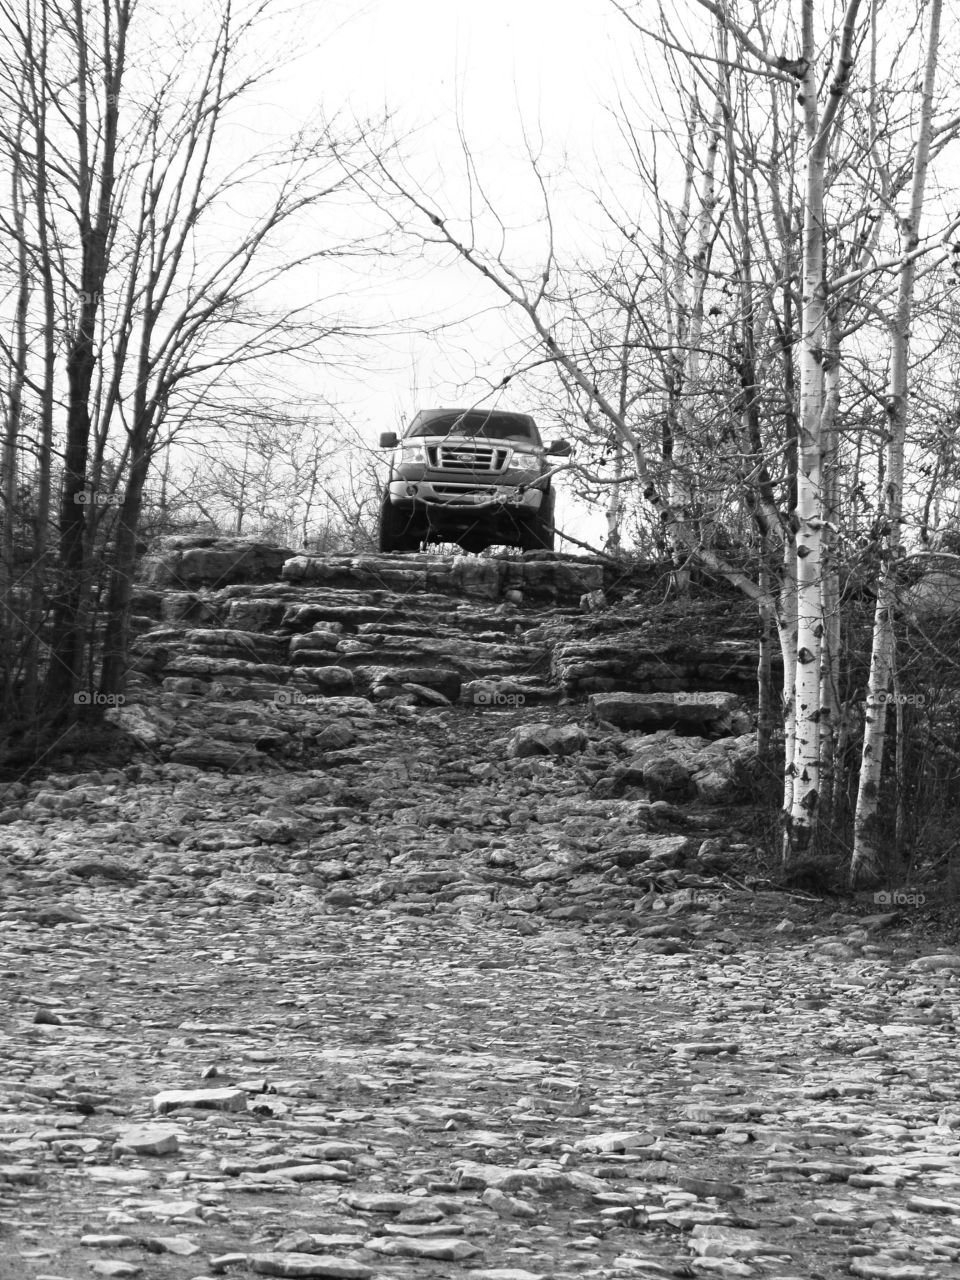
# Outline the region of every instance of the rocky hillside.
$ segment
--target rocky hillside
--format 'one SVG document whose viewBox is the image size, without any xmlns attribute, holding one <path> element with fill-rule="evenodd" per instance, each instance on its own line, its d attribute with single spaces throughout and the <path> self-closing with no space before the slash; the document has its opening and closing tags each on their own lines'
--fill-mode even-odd
<svg viewBox="0 0 960 1280">
<path fill-rule="evenodd" d="M 107 716 L 141 745 L 176 763 L 245 770 L 271 760 L 318 760 L 333 751 L 350 749 L 373 704 L 397 707 L 517 708 L 585 700 L 593 717 L 633 729 L 703 731 L 711 738 L 740 736 L 750 728 L 742 710 L 754 692 L 753 620 L 743 606 L 716 602 L 651 611 L 646 601 L 660 576 L 653 568 L 629 578 L 599 560 L 541 554 L 490 560 L 430 555 L 306 557 L 258 544 L 221 540 L 198 546 L 174 542 L 145 564 L 145 582 L 137 596 L 139 635 L 127 703 Z M 649 696 L 603 700 L 615 692 Z"/>
<path fill-rule="evenodd" d="M 601 564 L 551 557 L 489 562 L 434 557 L 302 559 L 266 547 L 170 547 L 148 566 L 130 701 L 109 711 L 130 747 L 120 768 L 85 755 L 0 790 L 0 1280 L 82 1280 L 86 1275 L 171 1280 L 260 1275 L 395 1280 L 604 1280 L 616 1276 L 818 1277 L 841 1274 L 892 1280 L 960 1277 L 956 1190 L 960 1180 L 954 1072 L 958 958 L 917 940 L 908 912 L 847 903 L 840 912 L 763 880 L 740 801 L 757 781 L 749 717 L 750 617 L 727 603 L 650 608 L 651 584 L 613 581 Z"/>
</svg>

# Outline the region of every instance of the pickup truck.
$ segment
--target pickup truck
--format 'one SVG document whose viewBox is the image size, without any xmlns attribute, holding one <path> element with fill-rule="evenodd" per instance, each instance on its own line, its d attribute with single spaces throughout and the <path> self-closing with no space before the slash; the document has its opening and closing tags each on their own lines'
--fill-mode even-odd
<svg viewBox="0 0 960 1280">
<path fill-rule="evenodd" d="M 393 451 L 389 478 L 380 510 L 379 547 L 382 552 L 416 551 L 426 542 L 457 542 L 465 552 L 476 553 L 492 545 L 518 546 L 521 550 L 554 549 L 554 497 L 551 480 L 558 467 L 551 467 L 547 456 L 567 457 L 571 447 L 564 439 L 545 447 L 534 419 L 526 414 L 487 410 L 433 409 L 418 412 L 399 440 L 393 431 L 380 435 L 380 448 Z"/>
</svg>

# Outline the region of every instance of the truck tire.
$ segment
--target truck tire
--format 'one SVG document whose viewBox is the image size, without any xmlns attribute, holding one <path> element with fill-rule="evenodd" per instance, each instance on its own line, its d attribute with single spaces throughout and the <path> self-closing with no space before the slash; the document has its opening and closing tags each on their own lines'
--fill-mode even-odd
<svg viewBox="0 0 960 1280">
<path fill-rule="evenodd" d="M 393 505 L 390 501 L 389 496 L 385 495 L 382 502 L 380 513 L 378 539 L 378 549 L 382 552 L 399 552 L 416 551 L 420 548 L 421 535 L 413 525 L 411 513 Z"/>
<path fill-rule="evenodd" d="M 492 543 L 489 535 L 466 533 L 457 539 L 458 544 L 463 551 L 467 554 L 478 554 L 487 549 Z"/>
<path fill-rule="evenodd" d="M 554 551 L 555 536 L 554 531 L 554 494 L 550 490 L 545 496 L 538 511 L 525 517 L 520 526 L 520 536 L 519 545 L 522 551 L 545 550 Z"/>
</svg>

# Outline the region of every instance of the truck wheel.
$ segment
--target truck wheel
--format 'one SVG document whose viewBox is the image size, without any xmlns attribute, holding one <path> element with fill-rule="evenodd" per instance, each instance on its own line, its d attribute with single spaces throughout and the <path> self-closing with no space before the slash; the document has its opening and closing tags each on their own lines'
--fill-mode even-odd
<svg viewBox="0 0 960 1280">
<path fill-rule="evenodd" d="M 467 533 L 457 539 L 458 543 L 462 550 L 467 554 L 478 554 L 486 549 L 492 544 L 490 539 L 487 535 L 481 534 L 471 534 Z"/>
<path fill-rule="evenodd" d="M 383 552 L 402 552 L 419 550 L 421 536 L 413 525 L 411 513 L 393 505 L 386 494 L 381 505 L 378 538 L 378 549 Z"/>
<path fill-rule="evenodd" d="M 554 551 L 554 493 L 548 492 L 545 496 L 539 511 L 526 517 L 520 526 L 519 545 L 522 551 L 545 550 Z"/>
</svg>

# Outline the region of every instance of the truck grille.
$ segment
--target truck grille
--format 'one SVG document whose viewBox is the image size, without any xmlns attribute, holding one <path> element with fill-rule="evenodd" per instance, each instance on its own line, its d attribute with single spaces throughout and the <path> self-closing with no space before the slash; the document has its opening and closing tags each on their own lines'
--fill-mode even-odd
<svg viewBox="0 0 960 1280">
<path fill-rule="evenodd" d="M 494 474 L 502 472 L 506 465 L 509 449 L 485 446 L 471 446 L 456 444 L 441 444 L 426 446 L 428 464 L 431 469 L 469 474 L 483 473 Z"/>
<path fill-rule="evenodd" d="M 479 489 L 475 486 L 463 484 L 437 484 L 435 483 L 431 485 L 433 493 L 439 496 L 450 497 L 461 497 L 473 495 L 487 491 Z M 495 491 L 491 488 L 489 491 L 491 494 Z"/>
</svg>

